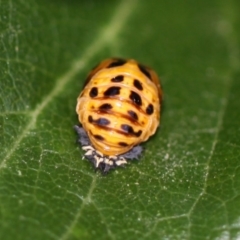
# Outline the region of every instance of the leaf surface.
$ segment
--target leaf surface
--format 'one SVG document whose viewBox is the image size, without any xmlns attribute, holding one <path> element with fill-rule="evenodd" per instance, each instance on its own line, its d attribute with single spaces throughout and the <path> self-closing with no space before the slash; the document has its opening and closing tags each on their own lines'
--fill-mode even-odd
<svg viewBox="0 0 240 240">
<path fill-rule="evenodd" d="M 240 90 L 239 30 L 240 26 L 239 1 L 235 0 L 227 1 L 178 1 L 174 3 L 150 0 L 146 1 L 129 0 L 121 1 L 91 1 L 3 0 L 0 6 L 0 24 L 1 28 L 0 41 L 1 62 L 0 71 L 0 148 L 0 239 L 158 239 L 238 239 L 240 235 L 240 110 L 239 94 Z M 94 170 L 92 165 L 82 158 L 83 153 L 77 145 L 73 125 L 78 123 L 75 111 L 76 99 L 83 85 L 88 71 L 101 60 L 113 56 L 132 58 L 152 67 L 160 74 L 164 92 L 164 102 L 161 120 L 161 126 L 156 135 L 143 144 L 145 151 L 140 161 L 132 161 L 125 169 L 119 168 L 104 176 Z"/>
</svg>

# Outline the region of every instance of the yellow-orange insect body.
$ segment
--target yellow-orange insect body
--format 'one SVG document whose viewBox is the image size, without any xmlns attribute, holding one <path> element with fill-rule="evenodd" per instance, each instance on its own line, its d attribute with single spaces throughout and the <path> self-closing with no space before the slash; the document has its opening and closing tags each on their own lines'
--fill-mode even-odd
<svg viewBox="0 0 240 240">
<path fill-rule="evenodd" d="M 147 67 L 140 64 L 134 60 L 127 60 L 116 58 L 112 58 L 103 61 L 91 71 L 87 79 L 83 90 L 77 100 L 77 105 L 76 110 L 80 122 L 90 141 L 91 149 L 84 149 L 87 153 L 97 169 L 99 167 L 105 171 L 116 166 L 127 163 L 125 158 L 134 158 L 134 148 L 154 134 L 159 124 L 160 116 L 160 109 L 162 96 L 162 92 L 158 76 L 154 71 Z M 75 127 L 80 136 L 82 133 L 79 127 Z M 80 141 L 85 148 L 86 148 L 85 141 Z M 133 151 L 130 155 L 126 153 Z"/>
</svg>

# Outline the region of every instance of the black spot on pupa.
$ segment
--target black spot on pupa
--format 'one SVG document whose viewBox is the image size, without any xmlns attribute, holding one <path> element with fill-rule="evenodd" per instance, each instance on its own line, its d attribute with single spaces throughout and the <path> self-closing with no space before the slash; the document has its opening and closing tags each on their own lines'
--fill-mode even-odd
<svg viewBox="0 0 240 240">
<path fill-rule="evenodd" d="M 122 82 L 124 78 L 124 76 L 123 75 L 119 75 L 111 79 L 111 82 Z"/>
<path fill-rule="evenodd" d="M 107 103 L 103 104 L 99 107 L 99 110 L 108 110 L 112 109 L 112 105 Z"/>
<path fill-rule="evenodd" d="M 122 59 L 118 59 L 114 60 L 112 63 L 111 62 L 107 68 L 109 68 L 121 66 L 125 64 L 126 62 L 126 60 Z"/>
<path fill-rule="evenodd" d="M 100 118 L 96 119 L 95 121 L 91 115 L 89 116 L 88 117 L 88 122 L 99 126 L 105 126 L 111 123 L 110 122 L 108 119 L 104 118 Z"/>
<path fill-rule="evenodd" d="M 110 122 L 108 119 L 104 118 L 100 118 L 96 120 L 94 120 L 94 123 L 100 126 L 105 126 L 111 123 Z"/>
<path fill-rule="evenodd" d="M 137 93 L 133 91 L 132 90 L 130 95 L 131 96 L 129 96 L 132 101 L 139 106 L 143 105 L 142 104 L 142 101 L 140 95 Z"/>
<path fill-rule="evenodd" d="M 120 92 L 121 87 L 111 87 L 109 88 L 104 92 L 104 96 L 108 96 L 107 97 L 118 95 Z"/>
<path fill-rule="evenodd" d="M 118 145 L 123 147 L 127 147 L 129 145 L 127 143 L 123 142 L 119 142 Z"/>
<path fill-rule="evenodd" d="M 134 86 L 139 90 L 143 90 L 143 88 L 141 82 L 139 80 L 135 79 L 134 82 Z"/>
<path fill-rule="evenodd" d="M 93 119 L 91 115 L 89 116 L 88 117 L 88 122 L 91 123 L 93 122 Z"/>
<path fill-rule="evenodd" d="M 138 64 L 138 66 L 141 72 L 151 80 L 152 80 L 151 75 L 150 73 L 144 65 Z"/>
<path fill-rule="evenodd" d="M 138 120 L 138 116 L 134 111 L 130 110 L 128 110 L 128 113 L 131 117 L 132 118 L 135 120 Z"/>
<path fill-rule="evenodd" d="M 141 135 L 142 131 L 140 129 L 138 132 L 134 132 L 133 128 L 129 125 L 126 124 L 122 124 L 121 127 L 122 130 L 125 130 L 123 131 L 131 135 L 136 135 L 134 136 L 139 137 Z"/>
<path fill-rule="evenodd" d="M 92 136 L 94 137 L 94 138 L 100 141 L 103 141 L 104 139 L 105 138 L 100 135 L 96 135 L 98 134 Z"/>
<path fill-rule="evenodd" d="M 95 87 L 94 87 L 90 90 L 89 95 L 92 99 L 93 98 L 97 96 L 98 94 L 98 89 Z"/>
<path fill-rule="evenodd" d="M 132 133 L 133 132 L 133 128 L 130 126 L 126 124 L 122 124 L 121 127 L 121 129 L 128 133 Z"/>
<path fill-rule="evenodd" d="M 136 133 L 135 134 L 138 138 L 142 133 L 142 131 L 140 130 Z"/>
<path fill-rule="evenodd" d="M 147 108 L 146 107 L 146 112 L 149 116 L 150 115 L 152 114 L 154 109 L 152 104 L 149 104 Z"/>
</svg>

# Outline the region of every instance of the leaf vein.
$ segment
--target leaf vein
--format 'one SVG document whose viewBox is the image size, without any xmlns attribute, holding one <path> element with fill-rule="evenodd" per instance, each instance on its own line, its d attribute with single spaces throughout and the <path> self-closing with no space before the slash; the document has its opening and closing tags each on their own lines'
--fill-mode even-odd
<svg viewBox="0 0 240 240">
<path fill-rule="evenodd" d="M 194 202 L 188 212 L 189 225 L 188 230 L 188 239 L 191 239 L 191 229 L 192 225 L 190 219 L 193 212 L 195 208 L 200 200 L 207 192 L 206 190 L 210 171 L 210 167 L 211 161 L 215 151 L 217 144 L 219 141 L 219 135 L 222 128 L 223 122 L 228 104 L 230 91 L 232 84 L 233 84 L 231 76 L 233 72 L 238 71 L 240 64 L 239 57 L 237 54 L 239 49 L 237 44 L 236 37 L 233 32 L 222 32 L 222 37 L 226 42 L 228 48 L 229 54 L 229 61 L 231 68 L 231 72 L 230 70 L 229 75 L 225 92 L 225 98 L 222 102 L 222 105 L 219 112 L 218 116 L 218 120 L 216 125 L 216 129 L 208 159 L 207 158 L 206 167 L 206 172 L 204 180 L 203 188 Z M 226 224 L 229 225 L 227 217 Z"/>
</svg>

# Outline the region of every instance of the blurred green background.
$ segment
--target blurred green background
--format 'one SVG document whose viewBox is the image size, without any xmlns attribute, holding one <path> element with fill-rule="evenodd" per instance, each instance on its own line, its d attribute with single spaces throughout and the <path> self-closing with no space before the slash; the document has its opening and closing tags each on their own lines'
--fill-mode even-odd
<svg viewBox="0 0 240 240">
<path fill-rule="evenodd" d="M 2 0 L 0 6 L 0 188 L 0 239 L 8 240 L 17 239 L 61 239 L 239 239 L 240 235 L 240 73 L 239 47 L 240 21 L 240 1 L 234 0 L 227 1 L 221 0 L 199 1 L 182 0 L 176 1 L 136 0 L 114 1 L 13 0 Z M 75 111 L 76 99 L 81 90 L 88 71 L 101 60 L 113 56 L 135 59 L 155 69 L 161 78 L 164 91 L 164 103 L 161 120 L 161 126 L 156 135 L 143 144 L 145 151 L 140 161 L 133 161 L 124 168 L 119 168 L 104 176 L 99 172 L 95 172 L 92 165 L 86 160 L 82 160 L 83 153 L 77 144 L 73 126 L 78 123 Z"/>
</svg>

